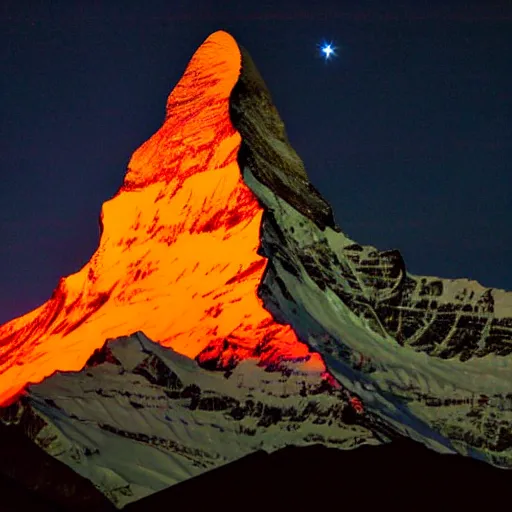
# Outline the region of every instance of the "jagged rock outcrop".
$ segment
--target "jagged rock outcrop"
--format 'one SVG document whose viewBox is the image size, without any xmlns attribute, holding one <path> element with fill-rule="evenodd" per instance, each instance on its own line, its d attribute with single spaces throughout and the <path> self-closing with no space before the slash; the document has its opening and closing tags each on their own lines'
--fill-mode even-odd
<svg viewBox="0 0 512 512">
<path fill-rule="evenodd" d="M 272 102 L 270 93 L 249 54 L 244 48 L 240 46 L 241 62 L 241 72 L 230 96 L 230 114 L 232 123 L 241 135 L 242 139 L 238 155 L 239 162 L 246 163 L 253 171 L 256 178 L 322 229 L 328 226 L 333 229 L 337 229 L 331 207 L 310 182 L 302 161 L 290 145 L 285 130 L 284 124 Z"/>
</svg>

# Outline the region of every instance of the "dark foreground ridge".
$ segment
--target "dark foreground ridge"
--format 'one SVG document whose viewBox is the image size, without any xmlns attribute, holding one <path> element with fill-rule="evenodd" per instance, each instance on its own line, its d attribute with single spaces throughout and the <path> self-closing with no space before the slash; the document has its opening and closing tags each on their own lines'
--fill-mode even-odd
<svg viewBox="0 0 512 512">
<path fill-rule="evenodd" d="M 65 464 L 48 454 L 34 443 L 22 429 L 30 424 L 28 418 L 18 426 L 6 425 L 0 422 L 0 512 L 17 512 L 30 510 L 40 512 L 63 512 L 67 511 L 80 512 L 111 512 L 116 510 L 109 500 L 88 480 L 78 474 Z"/>
<path fill-rule="evenodd" d="M 358 511 L 389 508 L 395 510 L 448 510 L 451 506 L 456 510 L 474 510 L 502 502 L 504 494 L 512 483 L 512 472 L 494 468 L 485 463 L 456 455 L 442 455 L 412 441 L 404 440 L 376 447 L 364 446 L 348 451 L 332 449 L 319 445 L 304 447 L 288 447 L 271 454 L 260 451 L 218 469 L 206 473 L 126 506 L 125 512 L 140 512 L 148 510 L 159 510 L 171 503 L 187 504 L 195 510 L 217 503 L 224 512 L 240 510 L 249 505 L 266 511 L 291 510 L 304 510 L 310 506 L 339 509 L 348 504 L 356 506 Z"/>
</svg>

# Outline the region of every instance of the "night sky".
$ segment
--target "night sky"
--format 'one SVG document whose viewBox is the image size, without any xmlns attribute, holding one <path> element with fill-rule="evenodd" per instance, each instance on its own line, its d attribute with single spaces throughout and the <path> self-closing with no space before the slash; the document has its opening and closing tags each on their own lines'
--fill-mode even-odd
<svg viewBox="0 0 512 512">
<path fill-rule="evenodd" d="M 120 188 L 131 153 L 161 126 L 166 100 L 195 50 L 213 30 L 227 29 L 249 52 L 268 85 L 292 143 L 305 163 L 311 181 L 333 206 L 337 222 L 352 239 L 384 249 L 399 248 L 413 273 L 446 277 L 469 277 L 489 286 L 512 290 L 512 12 L 511 2 L 445 2 L 444 7 L 428 8 L 423 1 L 386 3 L 275 0 L 245 1 L 44 1 L 0 1 L 0 323 L 34 309 L 49 298 L 60 277 L 78 271 L 95 251 L 99 237 L 98 219 L 102 203 Z M 325 63 L 316 47 L 325 38 L 338 47 L 336 58 Z"/>
</svg>

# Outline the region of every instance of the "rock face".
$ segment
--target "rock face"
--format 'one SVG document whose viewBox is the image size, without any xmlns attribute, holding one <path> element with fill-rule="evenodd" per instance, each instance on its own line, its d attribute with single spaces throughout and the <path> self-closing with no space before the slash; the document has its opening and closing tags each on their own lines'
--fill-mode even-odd
<svg viewBox="0 0 512 512">
<path fill-rule="evenodd" d="M 288 444 L 318 443 L 346 448 L 410 437 L 441 453 L 459 453 L 505 468 L 512 469 L 512 294 L 467 281 L 409 275 L 400 253 L 357 244 L 335 224 L 331 208 L 310 183 L 301 160 L 290 146 L 269 92 L 246 51 L 224 32 L 215 32 L 199 48 L 168 100 L 165 123 L 131 158 L 122 188 L 102 208 L 100 247 L 81 271 L 62 279 L 50 300 L 35 310 L 0 327 L 0 402 L 7 407 L 2 413 L 3 421 L 20 430 L 40 447 L 94 483 L 117 507 L 260 449 L 272 451 Z"/>
<path fill-rule="evenodd" d="M 240 168 L 246 165 L 252 169 L 256 179 L 317 225 L 321 230 L 328 226 L 338 231 L 331 207 L 309 181 L 305 168 L 300 158 L 290 145 L 285 132 L 284 124 L 272 102 L 270 93 L 247 51 L 240 47 L 241 59 L 241 71 L 237 82 L 232 91 L 230 98 L 230 116 L 233 124 L 242 137 L 238 158 Z"/>
</svg>

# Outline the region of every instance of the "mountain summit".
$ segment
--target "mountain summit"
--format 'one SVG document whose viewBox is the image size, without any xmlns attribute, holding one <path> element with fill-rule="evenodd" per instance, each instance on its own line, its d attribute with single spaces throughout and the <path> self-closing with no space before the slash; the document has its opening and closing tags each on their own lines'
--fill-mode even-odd
<svg viewBox="0 0 512 512">
<path fill-rule="evenodd" d="M 192 358 L 205 350 L 227 342 L 233 347 L 233 357 L 238 359 L 250 356 L 258 346 L 265 345 L 264 358 L 274 361 L 284 358 L 306 358 L 310 367 L 323 372 L 324 367 L 320 357 L 299 341 L 290 326 L 277 324 L 256 294 L 268 260 L 258 253 L 262 208 L 254 194 L 244 182 L 237 161 L 242 139 L 230 120 L 230 95 L 241 76 L 241 52 L 233 38 L 224 31 L 210 36 L 197 51 L 168 99 L 165 120 L 161 128 L 135 152 L 129 163 L 124 182 L 117 194 L 103 205 L 100 221 L 101 235 L 98 249 L 87 264 L 78 272 L 61 280 L 49 301 L 26 315 L 7 323 L 0 328 L 0 401 L 6 403 L 28 383 L 38 382 L 56 371 L 76 371 L 81 369 L 93 351 L 101 347 L 106 339 L 141 331 L 160 343 Z M 304 171 L 300 177 L 301 183 L 308 184 Z"/>
<path fill-rule="evenodd" d="M 270 94 L 248 53 L 226 31 L 213 33 L 198 49 L 169 97 L 163 126 L 132 155 L 121 190 L 102 206 L 100 247 L 79 272 L 61 280 L 49 301 L 33 311 L 0 327 L 0 400 L 6 407 L 3 420 L 18 426 L 43 449 L 89 479 L 119 506 L 263 447 L 271 451 L 288 444 L 319 443 L 346 448 L 410 437 L 439 452 L 464 454 L 503 468 L 512 468 L 512 292 L 485 288 L 473 281 L 409 275 L 400 252 L 359 245 L 343 233 L 335 223 L 331 208 L 309 181 L 302 162 L 290 144 Z"/>
</svg>

